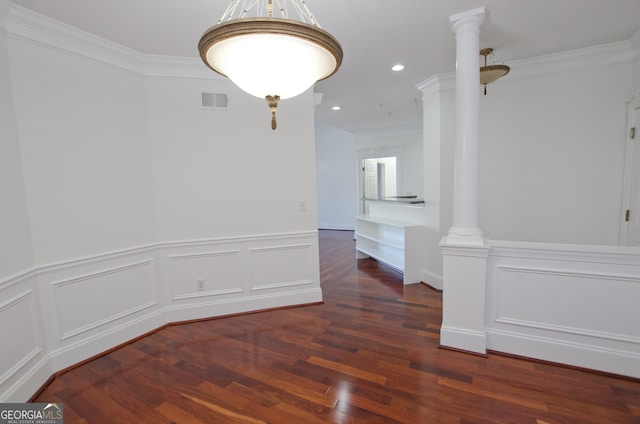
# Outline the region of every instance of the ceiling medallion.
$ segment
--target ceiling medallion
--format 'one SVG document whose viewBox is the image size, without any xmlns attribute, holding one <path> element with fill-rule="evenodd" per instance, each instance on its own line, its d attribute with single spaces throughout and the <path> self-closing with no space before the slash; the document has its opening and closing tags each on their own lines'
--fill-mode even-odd
<svg viewBox="0 0 640 424">
<path fill-rule="evenodd" d="M 294 97 L 306 91 L 316 82 L 332 75 L 339 69 L 344 54 L 338 40 L 321 28 L 303 0 L 275 0 L 277 11 L 272 0 L 232 0 L 219 22 L 204 33 L 198 44 L 199 53 L 205 64 L 216 72 L 227 77 L 244 91 L 254 96 L 266 99 L 272 114 L 272 129 L 276 129 L 276 109 L 280 100 Z M 289 18 L 289 9 L 298 13 L 299 20 Z M 279 16 L 274 18 L 274 12 Z"/>
</svg>

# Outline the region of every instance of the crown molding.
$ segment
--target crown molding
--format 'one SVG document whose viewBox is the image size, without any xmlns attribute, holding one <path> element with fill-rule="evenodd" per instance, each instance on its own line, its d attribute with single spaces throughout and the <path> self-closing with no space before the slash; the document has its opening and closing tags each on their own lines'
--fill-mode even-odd
<svg viewBox="0 0 640 424">
<path fill-rule="evenodd" d="M 0 32 L 4 32 L 10 37 L 90 59 L 147 77 L 173 78 L 212 79 L 227 79 L 210 70 L 197 58 L 173 57 L 144 54 L 16 5 L 7 0 L 0 0 Z M 507 78 L 511 80 L 560 72 L 569 71 L 632 61 L 640 56 L 640 29 L 627 40 L 618 42 L 512 61 L 508 63 L 512 70 Z M 455 87 L 455 72 L 434 75 L 416 86 L 425 96 Z M 479 9 L 465 13 L 477 13 Z"/>
<path fill-rule="evenodd" d="M 507 77 L 510 80 L 532 77 L 556 73 L 586 69 L 616 64 L 630 63 L 633 59 L 633 53 L 630 40 L 623 41 L 599 45 L 579 49 L 549 54 L 530 58 L 508 61 L 511 71 Z"/>
<path fill-rule="evenodd" d="M 153 55 L 147 55 L 66 24 L 16 5 L 6 0 L 0 0 L 0 29 L 7 33 L 9 37 L 89 59 L 146 77 L 174 78 L 217 79 L 227 79 L 210 70 L 197 58 L 174 57 Z"/>
<path fill-rule="evenodd" d="M 9 0 L 0 0 L 0 33 L 4 34 L 6 33 L 5 26 L 5 22 L 10 6 Z"/>
<path fill-rule="evenodd" d="M 640 57 L 640 30 L 628 40 L 584 48 L 523 59 L 508 61 L 511 71 L 505 79 L 510 81 L 556 73 L 585 69 L 614 64 L 630 63 L 636 58 Z M 428 96 L 444 90 L 455 88 L 455 71 L 443 74 L 436 74 L 415 86 L 422 91 L 424 96 Z"/>
<path fill-rule="evenodd" d="M 455 88 L 455 82 L 456 76 L 455 72 L 450 72 L 443 74 L 438 74 L 434 75 L 422 82 L 416 85 L 417 89 L 423 92 L 423 97 L 426 97 L 444 90 L 449 90 Z"/>
<path fill-rule="evenodd" d="M 204 64 L 200 58 L 178 57 L 154 55 L 146 55 L 138 53 L 142 57 L 143 67 L 143 74 L 148 77 L 189 79 L 228 80 L 227 78 L 211 70 Z"/>
<path fill-rule="evenodd" d="M 5 31 L 13 38 L 29 42 L 34 44 L 88 58 L 142 75 L 144 68 L 140 53 L 71 26 L 52 19 L 16 5 L 12 3 L 4 20 Z"/>
</svg>

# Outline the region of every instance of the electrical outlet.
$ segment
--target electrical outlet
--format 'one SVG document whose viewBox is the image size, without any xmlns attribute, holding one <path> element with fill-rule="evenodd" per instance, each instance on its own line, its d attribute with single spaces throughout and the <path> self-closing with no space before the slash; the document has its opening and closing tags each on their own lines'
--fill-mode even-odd
<svg viewBox="0 0 640 424">
<path fill-rule="evenodd" d="M 306 212 L 307 212 L 308 207 L 308 203 L 306 199 L 300 199 L 299 202 L 299 211 L 303 213 Z"/>
<path fill-rule="evenodd" d="M 199 291 L 204 291 L 204 285 L 205 281 L 201 279 L 197 280 L 196 281 L 196 290 Z"/>
</svg>

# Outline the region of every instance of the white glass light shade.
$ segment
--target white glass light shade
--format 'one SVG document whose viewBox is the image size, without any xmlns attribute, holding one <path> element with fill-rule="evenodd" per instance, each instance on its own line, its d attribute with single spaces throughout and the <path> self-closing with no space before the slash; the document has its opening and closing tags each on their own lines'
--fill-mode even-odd
<svg viewBox="0 0 640 424">
<path fill-rule="evenodd" d="M 268 95 L 277 96 L 284 99 L 296 96 L 310 88 L 316 81 L 329 77 L 339 68 L 342 58 L 342 50 L 337 41 L 328 33 L 314 26 L 299 22 L 276 18 L 249 18 L 233 20 L 213 27 L 205 33 L 200 41 L 199 48 L 202 59 L 213 70 L 228 77 L 241 89 L 254 96 L 264 98 Z"/>
<path fill-rule="evenodd" d="M 489 84 L 504 76 L 509 73 L 510 68 L 505 65 L 491 65 L 487 66 L 480 67 L 480 83 L 483 85 Z"/>
</svg>

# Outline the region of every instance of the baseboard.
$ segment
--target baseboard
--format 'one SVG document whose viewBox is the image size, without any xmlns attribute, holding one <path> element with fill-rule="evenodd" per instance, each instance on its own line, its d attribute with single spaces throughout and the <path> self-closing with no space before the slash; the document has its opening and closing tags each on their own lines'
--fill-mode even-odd
<svg viewBox="0 0 640 424">
<path fill-rule="evenodd" d="M 568 342 L 561 340 L 492 329 L 486 330 L 487 338 L 487 348 L 493 351 L 500 352 L 588 369 L 629 377 L 640 378 L 640 354 L 633 352 L 573 342 Z"/>
<path fill-rule="evenodd" d="M 440 342 L 441 346 L 458 350 L 481 354 L 486 354 L 486 336 L 484 332 L 475 331 L 450 327 L 442 326 L 440 333 Z"/>
<path fill-rule="evenodd" d="M 300 305 L 317 303 L 322 302 L 322 290 L 318 287 L 314 287 L 309 289 L 275 294 L 262 295 L 230 299 L 228 300 L 186 305 L 173 305 L 166 308 L 167 318 L 167 323 L 180 322 L 200 319 L 205 317 L 212 318 L 251 312 L 258 309 L 262 310 L 280 308 L 295 305 Z"/>
<path fill-rule="evenodd" d="M 443 289 L 443 280 L 442 275 L 434 273 L 425 269 L 421 270 L 422 281 L 429 286 L 437 290 L 442 291 Z"/>
<path fill-rule="evenodd" d="M 65 369 L 89 358 L 93 357 L 138 337 L 143 334 L 148 333 L 166 324 L 166 312 L 160 309 L 141 317 L 105 331 L 98 332 L 90 337 L 81 339 L 74 343 L 50 352 L 49 355 L 51 366 L 54 372 Z"/>
<path fill-rule="evenodd" d="M 0 403 L 9 403 L 24 402 L 42 387 L 43 383 L 47 381 L 53 374 L 50 358 L 46 356 L 25 372 L 9 387 L 0 395 Z"/>
<path fill-rule="evenodd" d="M 321 230 L 329 230 L 350 231 L 355 231 L 355 227 L 352 223 L 351 225 L 346 224 L 324 223 L 319 223 L 318 225 L 318 229 Z"/>
</svg>

